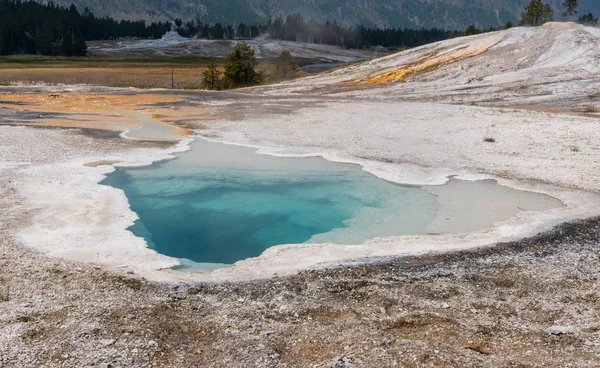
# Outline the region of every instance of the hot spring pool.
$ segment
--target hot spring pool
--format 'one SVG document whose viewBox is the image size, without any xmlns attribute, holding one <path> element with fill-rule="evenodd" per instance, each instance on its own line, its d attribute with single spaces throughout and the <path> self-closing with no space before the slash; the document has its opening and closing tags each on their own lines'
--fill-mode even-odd
<svg viewBox="0 0 600 368">
<path fill-rule="evenodd" d="M 321 158 L 284 158 L 255 154 L 255 149 L 196 140 L 189 151 L 181 154 L 175 159 L 135 168 L 119 168 L 104 180 L 103 184 L 122 189 L 139 218 L 129 230 L 146 240 L 149 246 L 162 254 L 201 263 L 232 264 L 239 260 L 257 256 L 273 245 L 296 243 L 322 243 L 359 244 L 370 238 L 388 236 L 471 231 L 512 216 L 522 210 L 544 210 L 561 206 L 561 202 L 549 196 L 504 188 L 492 181 L 476 182 L 453 181 L 447 186 L 423 187 L 395 184 L 369 174 L 356 165 L 333 163 Z M 489 212 L 486 216 L 472 211 Z"/>
</svg>

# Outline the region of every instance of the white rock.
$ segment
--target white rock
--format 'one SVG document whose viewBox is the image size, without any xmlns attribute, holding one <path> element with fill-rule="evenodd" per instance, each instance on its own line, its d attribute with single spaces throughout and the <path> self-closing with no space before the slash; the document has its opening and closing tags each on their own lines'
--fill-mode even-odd
<svg viewBox="0 0 600 368">
<path fill-rule="evenodd" d="M 105 346 L 110 346 L 114 344 L 115 344 L 116 340 L 114 339 L 103 339 L 105 340 L 101 340 L 101 343 Z"/>
<path fill-rule="evenodd" d="M 554 325 L 556 326 L 552 326 L 547 329 L 547 332 L 553 335 L 558 335 L 569 334 L 574 333 L 574 328 L 567 326 L 562 326 Z"/>
</svg>

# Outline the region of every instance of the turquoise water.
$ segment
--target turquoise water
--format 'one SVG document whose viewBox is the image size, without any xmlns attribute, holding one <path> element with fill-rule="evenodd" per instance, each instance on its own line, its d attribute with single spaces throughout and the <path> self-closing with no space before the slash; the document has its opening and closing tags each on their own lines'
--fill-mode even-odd
<svg viewBox="0 0 600 368">
<path fill-rule="evenodd" d="M 150 247 L 163 254 L 200 263 L 216 263 L 231 264 L 239 260 L 260 255 L 266 249 L 277 244 L 329 242 L 348 244 L 357 244 L 374 237 L 426 233 L 426 227 L 438 213 L 439 205 L 434 195 L 418 187 L 401 185 L 385 181 L 363 171 L 355 165 L 333 163 L 320 158 L 283 158 L 255 154 L 253 149 L 198 140 L 192 143 L 192 150 L 178 155 L 176 159 L 138 168 L 119 168 L 102 183 L 124 190 L 132 209 L 140 218 L 129 230 L 146 239 Z"/>
</svg>

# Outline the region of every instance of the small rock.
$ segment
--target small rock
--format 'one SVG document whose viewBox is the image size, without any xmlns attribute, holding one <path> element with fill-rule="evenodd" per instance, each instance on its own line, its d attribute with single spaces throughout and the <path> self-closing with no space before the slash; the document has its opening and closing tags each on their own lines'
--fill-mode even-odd
<svg viewBox="0 0 600 368">
<path fill-rule="evenodd" d="M 265 330 L 260 333 L 263 335 L 264 335 L 268 336 L 273 334 L 276 332 L 273 330 Z"/>
<path fill-rule="evenodd" d="M 104 339 L 106 340 L 101 340 L 101 343 L 105 346 L 110 346 L 115 344 L 116 340 L 114 339 Z"/>
<path fill-rule="evenodd" d="M 187 298 L 187 296 L 185 294 L 181 293 L 177 292 L 179 293 L 170 293 L 169 296 L 172 300 L 183 300 Z"/>
<path fill-rule="evenodd" d="M 450 307 L 451 306 L 447 303 L 442 303 L 441 308 L 445 309 L 449 309 Z"/>
<path fill-rule="evenodd" d="M 560 326 L 556 325 L 549 327 L 546 331 L 550 334 L 554 335 L 558 335 L 569 334 L 574 333 L 574 329 L 572 327 L 566 326 Z"/>
<path fill-rule="evenodd" d="M 149 346 L 156 346 L 159 344 L 156 341 L 152 340 L 151 340 L 146 344 Z"/>
</svg>

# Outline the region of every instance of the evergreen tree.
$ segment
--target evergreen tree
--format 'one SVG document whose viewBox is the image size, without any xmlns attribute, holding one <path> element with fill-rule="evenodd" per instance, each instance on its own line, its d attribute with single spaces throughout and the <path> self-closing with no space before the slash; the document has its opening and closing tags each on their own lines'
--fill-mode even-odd
<svg viewBox="0 0 600 368">
<path fill-rule="evenodd" d="M 217 90 L 221 89 L 221 80 L 220 78 L 221 72 L 217 70 L 214 60 L 211 59 L 207 67 L 207 69 L 203 74 L 202 80 L 202 84 L 201 88 L 209 90 Z"/>
<path fill-rule="evenodd" d="M 592 13 L 590 12 L 589 14 L 583 15 L 578 18 L 578 23 L 583 24 L 598 24 L 599 20 L 599 19 L 594 17 Z"/>
<path fill-rule="evenodd" d="M 44 20 L 43 24 L 40 27 L 36 32 L 39 36 L 37 38 L 37 46 L 38 52 L 44 55 L 55 55 L 55 44 L 54 44 L 56 40 L 54 34 L 52 26 L 49 20 Z"/>
<path fill-rule="evenodd" d="M 512 21 L 508 21 L 505 26 L 505 29 L 509 29 L 513 27 L 513 25 Z"/>
<path fill-rule="evenodd" d="M 85 40 L 82 33 L 78 32 L 73 42 L 72 51 L 73 49 L 73 55 L 76 56 L 86 56 L 87 52 L 87 46 L 85 42 Z"/>
<path fill-rule="evenodd" d="M 73 40 L 72 35 L 70 30 L 65 32 L 62 40 L 60 50 L 60 54 L 64 56 L 72 56 L 73 54 Z"/>
<path fill-rule="evenodd" d="M 477 28 L 473 25 L 470 25 L 465 31 L 465 36 L 466 36 L 474 35 L 479 34 L 483 32 Z"/>
<path fill-rule="evenodd" d="M 578 0 L 564 0 L 563 4 L 561 5 L 565 8 L 565 12 L 562 14 L 566 17 L 570 17 L 577 13 L 576 9 L 578 6 Z"/>
<path fill-rule="evenodd" d="M 223 78 L 224 87 L 229 88 L 236 88 L 257 85 L 261 83 L 263 79 L 263 75 L 255 70 L 258 63 L 254 52 L 247 43 L 241 43 L 234 46 L 232 53 L 228 55 Z"/>
<path fill-rule="evenodd" d="M 293 59 L 289 51 L 282 51 L 276 61 L 276 70 L 275 74 L 276 78 L 281 79 L 285 79 L 289 78 L 294 77 L 300 68 L 296 64 Z"/>
<path fill-rule="evenodd" d="M 554 15 L 554 12 L 552 8 L 549 4 L 543 4 L 541 0 L 531 0 L 529 4 L 526 6 L 525 10 L 521 15 L 521 20 L 519 24 L 522 26 L 538 26 L 552 20 Z"/>
</svg>

